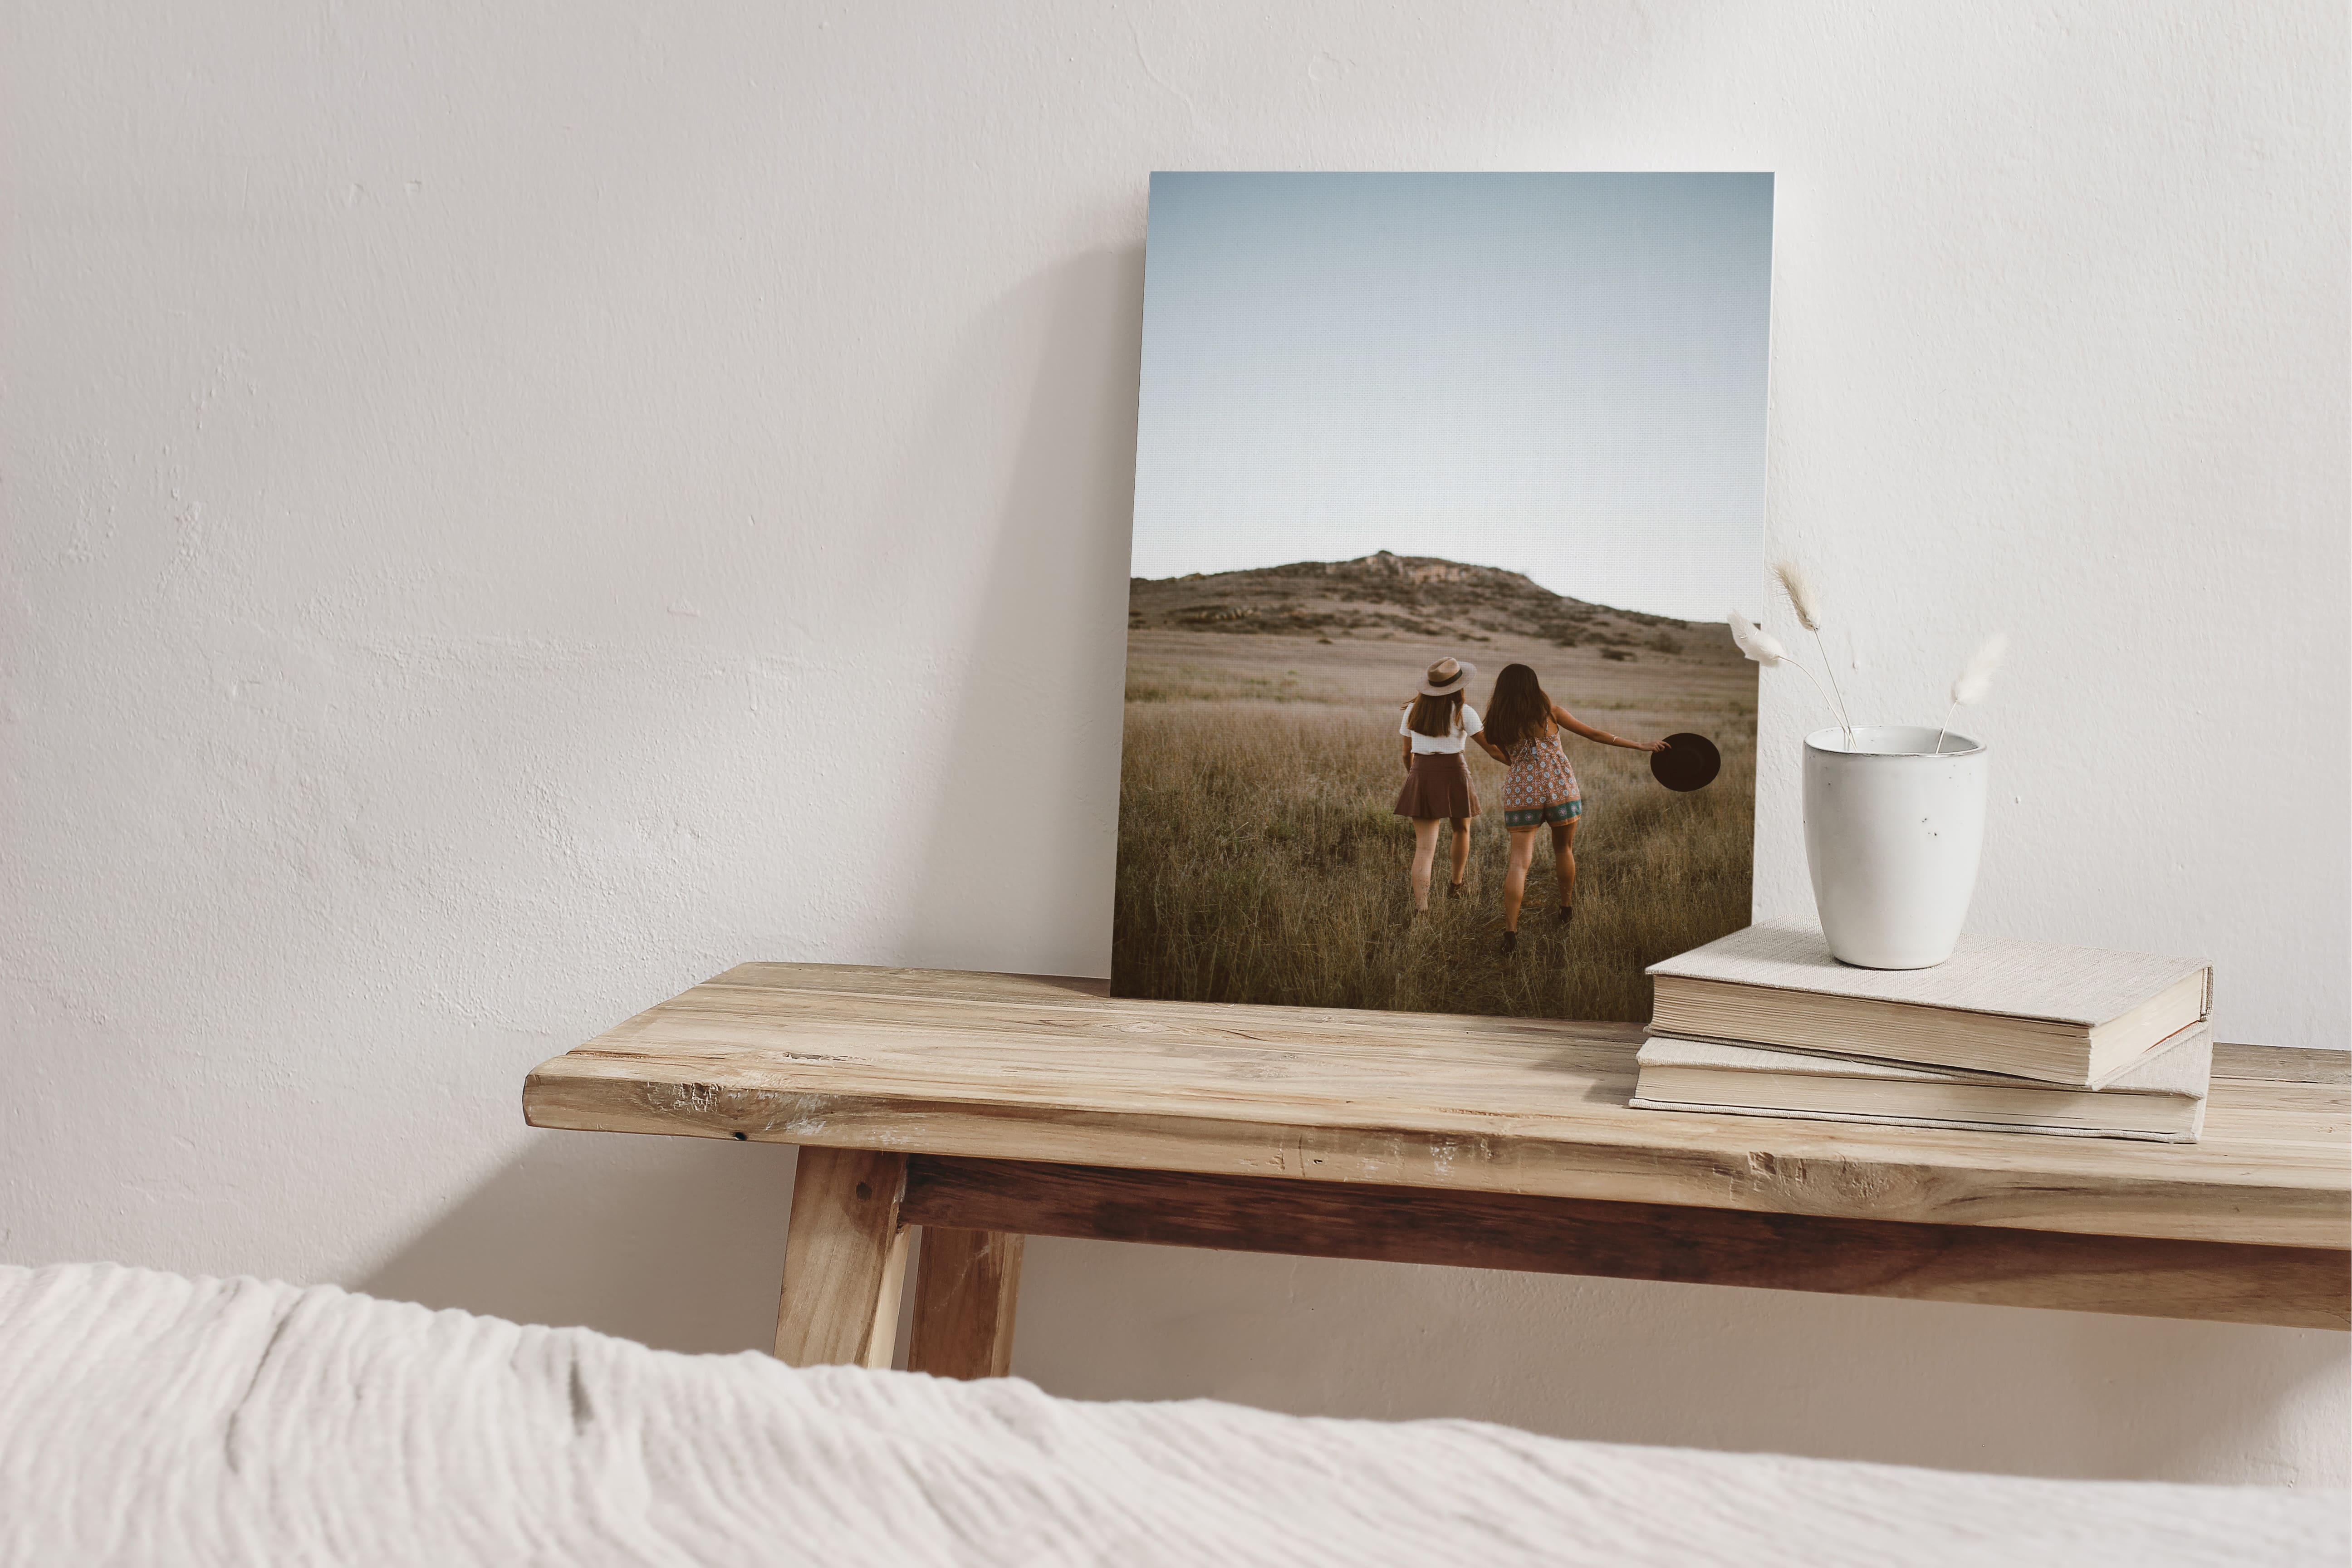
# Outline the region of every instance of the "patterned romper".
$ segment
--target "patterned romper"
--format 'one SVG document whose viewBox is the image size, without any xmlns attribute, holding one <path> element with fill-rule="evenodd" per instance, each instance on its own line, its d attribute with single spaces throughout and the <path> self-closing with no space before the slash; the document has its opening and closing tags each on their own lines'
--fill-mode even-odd
<svg viewBox="0 0 2352 1568">
<path fill-rule="evenodd" d="M 1509 750 L 1510 767 L 1503 790 L 1506 826 L 1522 829 L 1544 824 L 1564 824 L 1581 816 L 1581 793 L 1575 774 L 1559 744 L 1556 726 L 1549 734 L 1523 739 Z"/>
</svg>

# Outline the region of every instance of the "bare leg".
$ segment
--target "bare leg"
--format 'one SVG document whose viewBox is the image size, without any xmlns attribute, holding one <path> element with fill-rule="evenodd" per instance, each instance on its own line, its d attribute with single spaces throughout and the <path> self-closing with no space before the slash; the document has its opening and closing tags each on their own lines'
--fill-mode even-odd
<svg viewBox="0 0 2352 1568">
<path fill-rule="evenodd" d="M 1517 827 L 1509 829 L 1509 847 L 1504 893 L 1504 925 L 1507 931 L 1517 932 L 1529 868 L 1535 846 L 1536 829 Z"/>
<path fill-rule="evenodd" d="M 1580 818 L 1550 826 L 1560 906 L 1564 909 L 1573 906 L 1577 871 L 1573 850 L 1574 840 Z"/>
<path fill-rule="evenodd" d="M 1465 881 L 1470 848 L 1470 820 L 1465 817 L 1452 818 L 1451 858 L 1452 884 L 1459 888 Z"/>
<path fill-rule="evenodd" d="M 1422 911 L 1427 910 L 1437 837 L 1444 819 L 1412 819 L 1416 847 L 1409 874 L 1414 907 Z"/>
</svg>

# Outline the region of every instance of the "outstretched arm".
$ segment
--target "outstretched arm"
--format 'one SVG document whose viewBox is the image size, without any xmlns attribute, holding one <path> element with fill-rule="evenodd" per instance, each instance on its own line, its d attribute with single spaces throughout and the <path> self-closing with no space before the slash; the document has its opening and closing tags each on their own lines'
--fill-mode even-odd
<svg viewBox="0 0 2352 1568">
<path fill-rule="evenodd" d="M 1483 729 L 1471 738 L 1484 752 L 1498 763 L 1507 766 L 1509 763 L 1509 757 L 1502 748 L 1489 742 Z"/>
<path fill-rule="evenodd" d="M 1632 741 L 1586 725 L 1555 702 L 1552 706 L 1552 717 L 1563 727 L 1582 737 L 1602 744 L 1650 752 L 1663 752 L 1668 748 L 1667 742 Z"/>
</svg>

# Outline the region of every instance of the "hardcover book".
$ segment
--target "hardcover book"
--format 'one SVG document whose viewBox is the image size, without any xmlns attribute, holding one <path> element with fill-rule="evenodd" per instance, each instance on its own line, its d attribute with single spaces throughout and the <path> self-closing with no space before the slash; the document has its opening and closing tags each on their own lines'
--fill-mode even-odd
<svg viewBox="0 0 2352 1568">
<path fill-rule="evenodd" d="M 1887 972 L 1845 965 L 1832 957 L 1818 930 L 1789 924 L 1757 924 L 1650 967 L 1656 995 L 1650 1026 L 1657 1033 L 1960 1068 L 2094 1089 L 2105 1087 L 2144 1053 L 2210 1014 L 2210 967 L 2204 961 L 1964 935 L 1949 961 L 1932 968 Z"/>
<path fill-rule="evenodd" d="M 2132 1063 L 2102 1089 L 2090 1090 L 1990 1074 L 1940 1069 L 1653 1035 L 1640 1050 L 1635 1108 L 2194 1143 L 2201 1131 L 2212 1057 L 2210 1026 L 2191 1024 Z"/>
</svg>

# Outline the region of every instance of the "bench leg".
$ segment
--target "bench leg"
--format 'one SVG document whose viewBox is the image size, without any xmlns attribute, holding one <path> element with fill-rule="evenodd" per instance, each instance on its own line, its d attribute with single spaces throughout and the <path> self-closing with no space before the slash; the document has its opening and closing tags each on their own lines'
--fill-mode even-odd
<svg viewBox="0 0 2352 1568">
<path fill-rule="evenodd" d="M 898 1217 L 907 1169 L 904 1154 L 804 1146 L 798 1151 L 774 1354 L 794 1366 L 850 1363 L 887 1369 L 892 1357 L 908 1235 Z"/>
<path fill-rule="evenodd" d="M 919 1263 L 908 1369 L 961 1379 L 999 1377 L 1010 1374 L 1017 1291 L 1024 1237 L 1021 1234 L 941 1227 L 925 1229 Z"/>
</svg>

